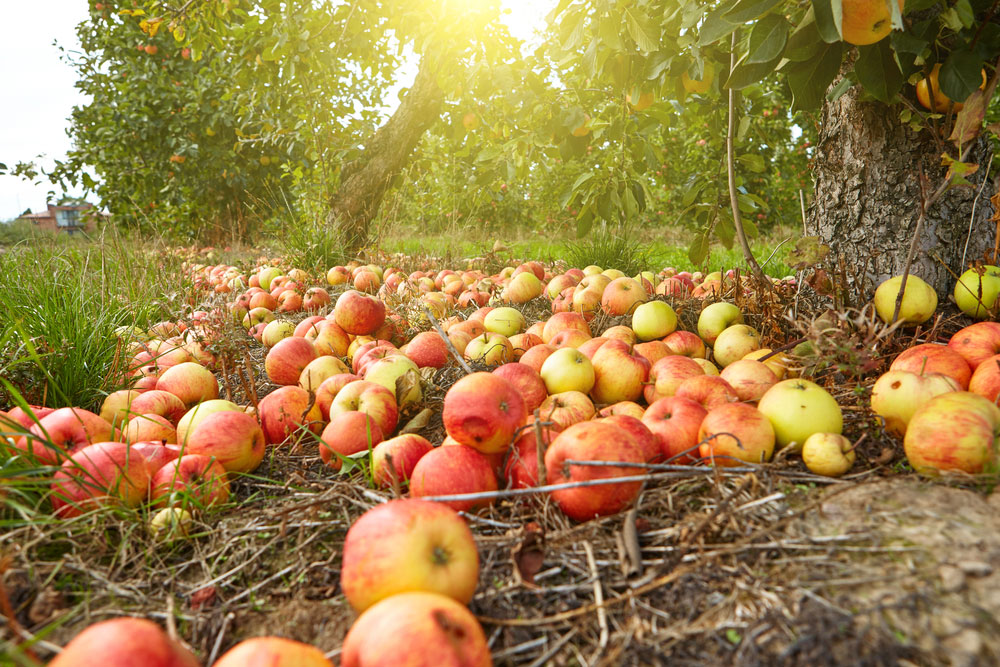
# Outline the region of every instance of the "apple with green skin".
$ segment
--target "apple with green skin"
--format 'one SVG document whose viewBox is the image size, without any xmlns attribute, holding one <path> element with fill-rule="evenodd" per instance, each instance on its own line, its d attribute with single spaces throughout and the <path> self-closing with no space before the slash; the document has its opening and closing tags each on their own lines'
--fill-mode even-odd
<svg viewBox="0 0 1000 667">
<path fill-rule="evenodd" d="M 348 373 L 333 376 L 324 381 L 316 390 L 315 401 L 320 410 L 321 417 L 323 421 L 328 421 L 331 406 L 337 394 L 344 387 L 353 382 L 361 379 L 359 376 Z"/>
<path fill-rule="evenodd" d="M 998 296 L 1000 296 L 1000 267 L 989 265 L 970 269 L 962 274 L 956 284 L 954 291 L 954 298 L 960 310 L 967 315 L 975 319 L 986 319 L 996 308 Z"/>
<path fill-rule="evenodd" d="M 672 354 L 696 358 L 706 358 L 707 354 L 707 349 L 704 342 L 699 336 L 691 332 L 685 331 L 675 331 L 664 338 L 663 341 Z"/>
<path fill-rule="evenodd" d="M 618 340 L 610 340 L 594 353 L 592 364 L 595 380 L 590 395 L 596 403 L 605 404 L 638 400 L 641 396 L 650 371 L 650 365 L 647 359 L 633 352 L 631 346 Z"/>
<path fill-rule="evenodd" d="M 705 375 L 711 375 L 716 376 L 720 375 L 719 368 L 712 362 L 704 358 L 692 357 L 692 360 L 696 362 L 702 369 Z"/>
<path fill-rule="evenodd" d="M 919 374 L 941 374 L 949 376 L 956 381 L 963 390 L 968 388 L 972 373 L 968 363 L 959 353 L 946 345 L 931 343 L 914 345 L 902 352 L 891 363 L 889 370 L 893 371 L 897 370 L 908 371 Z"/>
<path fill-rule="evenodd" d="M 761 347 L 760 334 L 752 327 L 742 324 L 736 324 L 728 327 L 718 334 L 713 345 L 713 357 L 720 367 L 724 367 Z"/>
<path fill-rule="evenodd" d="M 312 645 L 289 639 L 278 637 L 254 637 L 240 642 L 220 657 L 211 667 L 251 667 L 257 665 L 271 667 L 333 667 L 333 663 L 327 659 L 322 651 Z"/>
<path fill-rule="evenodd" d="M 652 301 L 638 305 L 632 315 L 631 326 L 640 341 L 651 341 L 655 339 L 661 339 L 670 334 L 676 329 L 677 317 L 672 307 L 664 301 Z"/>
<path fill-rule="evenodd" d="M 701 457 L 708 460 L 713 465 L 726 467 L 739 466 L 745 463 L 761 463 L 771 460 L 775 446 L 775 432 L 770 420 L 756 408 L 746 403 L 737 402 L 716 407 L 708 412 L 699 428 L 698 439 L 701 444 L 699 450 Z"/>
<path fill-rule="evenodd" d="M 546 293 L 550 300 L 554 300 L 563 290 L 574 286 L 579 282 L 575 278 L 566 274 L 560 274 L 552 279 L 546 286 Z"/>
<path fill-rule="evenodd" d="M 886 431 L 899 437 L 904 437 L 909 422 L 916 410 L 936 396 L 946 393 L 963 390 L 961 386 L 951 377 L 936 373 L 927 373 L 921 374 L 900 370 L 890 370 L 879 377 L 871 389 L 871 408 L 873 412 L 883 418 Z"/>
<path fill-rule="evenodd" d="M 851 441 L 841 434 L 821 433 L 814 433 L 808 437 L 803 444 L 802 457 L 805 464 L 810 471 L 816 474 L 833 477 L 838 477 L 848 472 L 853 465 L 856 457 Z"/>
<path fill-rule="evenodd" d="M 1000 355 L 996 355 L 985 360 L 977 366 L 976 370 L 973 374 L 969 383 L 968 390 L 973 393 L 983 396 L 995 404 L 1000 393 Z"/>
<path fill-rule="evenodd" d="M 362 377 L 367 381 L 373 382 L 393 391 L 396 398 L 398 408 L 403 411 L 410 406 L 419 403 L 423 397 L 418 367 L 412 360 L 401 354 L 396 354 L 375 361 L 365 366 Z M 412 379 L 412 382 L 400 382 L 400 379 Z"/>
<path fill-rule="evenodd" d="M 311 342 L 304 338 L 294 336 L 280 341 L 268 351 L 265 357 L 265 372 L 272 383 L 280 385 L 297 385 L 303 369 L 318 356 Z"/>
<path fill-rule="evenodd" d="M 467 344 L 464 353 L 466 359 L 492 366 L 503 364 L 514 360 L 513 347 L 508 339 L 502 334 L 490 332 L 486 332 L 474 338 Z"/>
<path fill-rule="evenodd" d="M 58 655 L 49 662 L 49 667 L 134 667 L 138 665 L 145 667 L 200 667 L 200 663 L 193 654 L 169 636 L 157 624 L 144 619 L 123 617 L 99 622 L 89 626 L 68 643 Z"/>
<path fill-rule="evenodd" d="M 661 359 L 651 366 L 649 374 L 649 382 L 644 388 L 643 392 L 646 402 L 650 404 L 663 397 L 673 396 L 682 382 L 688 378 L 704 375 L 704 370 L 694 361 L 688 357 L 677 355 L 670 355 Z"/>
<path fill-rule="evenodd" d="M 529 366 L 518 362 L 512 362 L 495 368 L 492 373 L 508 381 L 517 389 L 525 403 L 526 414 L 530 415 L 538 408 L 548 395 L 545 383 L 539 373 Z"/>
<path fill-rule="evenodd" d="M 184 362 L 166 369 L 157 381 L 157 389 L 172 393 L 180 398 L 187 408 L 203 401 L 217 399 L 219 395 L 219 382 L 213 373 L 201 365 L 195 362 Z"/>
<path fill-rule="evenodd" d="M 1000 409 L 986 398 L 970 392 L 949 392 L 933 398 L 918 409 L 910 420 L 904 440 L 904 449 L 908 460 L 915 470 L 922 474 L 932 475 L 942 471 L 959 471 L 971 474 L 996 472 L 998 465 L 998 440 L 1000 436 Z"/>
<path fill-rule="evenodd" d="M 446 432 L 458 442 L 476 449 L 484 453 L 504 452 L 510 445 L 517 430 L 523 423 L 527 414 L 524 400 L 515 385 L 502 377 L 491 373 L 477 372 L 464 377 L 454 384 L 445 395 L 442 417 Z"/>
<path fill-rule="evenodd" d="M 966 361 L 974 372 L 982 361 L 1000 352 L 1000 323 L 994 322 L 980 322 L 964 328 L 955 333 L 948 342 L 948 347 L 959 353 Z"/>
<path fill-rule="evenodd" d="M 394 392 L 378 384 L 364 380 L 359 380 L 344 385 L 335 395 L 329 408 L 329 418 L 331 422 L 339 415 L 345 412 L 360 412 L 370 415 L 383 436 L 390 436 L 395 431 L 398 418 L 398 407 L 396 403 Z"/>
<path fill-rule="evenodd" d="M 922 279 L 911 274 L 907 276 L 905 289 L 897 319 L 910 324 L 921 324 L 932 318 L 938 306 L 938 298 L 934 289 Z M 877 314 L 885 322 L 891 324 L 902 282 L 902 276 L 895 276 L 882 282 L 875 291 L 874 303 Z"/>
<path fill-rule="evenodd" d="M 317 435 L 323 431 L 323 419 L 321 410 L 315 403 L 307 390 L 300 387 L 286 386 L 272 392 L 259 401 L 257 411 L 266 443 L 271 444 L 281 444 L 291 439 L 297 442 L 309 431 Z"/>
<path fill-rule="evenodd" d="M 508 338 L 522 331 L 526 324 L 524 316 L 519 310 L 511 307 L 502 307 L 491 310 L 485 317 L 483 322 L 485 327 L 488 332 L 499 333 Z"/>
<path fill-rule="evenodd" d="M 600 307 L 604 287 L 597 283 L 593 283 L 589 286 L 584 286 L 583 281 L 573 290 L 572 302 L 571 307 L 572 311 L 581 315 L 588 321 L 594 318 L 597 311 Z"/>
<path fill-rule="evenodd" d="M 768 390 L 758 402 L 758 409 L 770 419 L 775 432 L 777 447 L 782 448 L 795 444 L 799 448 L 808 436 L 815 432 L 841 433 L 843 423 L 841 410 L 835 399 L 825 389 L 810 381 L 796 378 L 780 381 Z"/>
<path fill-rule="evenodd" d="M 350 369 L 339 358 L 332 356 L 320 356 L 307 364 L 300 374 L 298 386 L 309 392 L 315 392 L 326 379 L 336 375 L 350 373 Z"/>
<path fill-rule="evenodd" d="M 769 388 L 778 382 L 778 378 L 771 369 L 762 362 L 744 358 L 731 363 L 722 370 L 720 376 L 729 383 L 735 391 L 739 400 L 746 402 L 757 402 Z"/>
<path fill-rule="evenodd" d="M 263 306 L 249 309 L 242 319 L 243 328 L 249 329 L 259 324 L 267 324 L 275 319 L 275 315 L 273 311 Z"/>
<path fill-rule="evenodd" d="M 572 390 L 549 395 L 539 407 L 540 417 L 545 421 L 553 422 L 558 430 L 564 430 L 572 424 L 589 420 L 595 416 L 596 412 L 595 406 L 587 395 L 579 391 Z"/>
<path fill-rule="evenodd" d="M 144 500 L 148 492 L 152 472 L 143 456 L 131 450 L 129 444 L 118 442 L 99 442 L 82 448 L 71 455 L 53 476 L 51 501 L 54 512 L 59 518 L 74 517 L 97 507 L 117 503 L 130 507 L 136 507 Z"/>
<path fill-rule="evenodd" d="M 421 457 L 433 449 L 433 445 L 425 438 L 414 433 L 407 433 L 378 443 L 373 449 L 371 466 L 372 478 L 376 485 L 382 488 L 401 488 L 406 486 L 412 474 L 413 469 Z"/>
<path fill-rule="evenodd" d="M 285 338 L 289 338 L 293 335 L 295 327 L 293 323 L 286 320 L 279 320 L 275 319 L 267 323 L 261 333 L 261 343 L 269 349 Z"/>
<path fill-rule="evenodd" d="M 187 454 L 166 463 L 153 474 L 150 484 L 150 496 L 152 504 L 187 505 L 193 502 L 195 507 L 201 509 L 210 507 L 216 504 L 224 504 L 228 501 L 230 493 L 227 472 L 223 466 L 211 457 L 199 454 Z"/>
<path fill-rule="evenodd" d="M 244 412 L 222 410 L 204 417 L 191 430 L 183 444 L 183 453 L 188 454 L 201 454 L 212 457 L 222 465 L 227 472 L 251 472 L 256 469 L 263 459 L 265 451 L 265 439 L 263 431 L 255 418 Z"/>
<path fill-rule="evenodd" d="M 364 364 L 379 358 L 383 358 L 389 353 L 385 350 L 398 351 L 396 347 L 391 341 L 380 339 L 376 339 L 361 344 L 351 353 L 349 348 L 349 356 L 351 357 L 352 371 L 357 374 L 362 374 Z M 356 338 L 355 342 L 361 339 Z"/>
<path fill-rule="evenodd" d="M 497 491 L 498 487 L 497 477 L 492 464 L 487 455 L 476 449 L 462 444 L 438 447 L 422 456 L 414 467 L 410 479 L 410 495 L 415 498 L 487 492 Z M 443 503 L 457 511 L 475 512 L 492 504 L 494 499 L 482 500 L 453 500 Z"/>
<path fill-rule="evenodd" d="M 332 416 L 319 438 L 319 454 L 325 464 L 336 471 L 342 467 L 340 457 L 347 457 L 372 449 L 384 440 L 383 432 L 374 418 L 363 412 L 351 411 Z"/>
<path fill-rule="evenodd" d="M 576 348 L 564 347 L 557 350 L 547 357 L 542 364 L 540 374 L 550 395 L 570 391 L 578 391 L 586 394 L 593 388 L 596 380 L 595 370 L 590 359 Z"/>
<path fill-rule="evenodd" d="M 340 658 L 342 667 L 374 667 L 378 665 L 400 665 L 408 659 L 400 652 L 402 647 L 418 648 L 419 656 L 412 659 L 412 663 L 430 666 L 490 667 L 492 663 L 490 649 L 482 628 L 467 607 L 447 596 L 429 592 L 407 592 L 391 596 L 367 609 L 353 624 L 345 637 Z"/>
<path fill-rule="evenodd" d="M 574 424 L 558 434 L 546 451 L 544 461 L 549 483 L 554 484 L 620 477 L 642 474 L 643 469 L 624 466 L 597 467 L 566 464 L 565 460 L 589 461 L 593 460 L 628 463 L 645 463 L 644 453 L 629 433 L 614 424 L 596 421 L 589 421 Z M 599 486 L 561 489 L 552 491 L 551 497 L 565 514 L 576 521 L 583 521 L 620 512 L 634 501 L 641 487 L 641 482 L 624 482 Z"/>
<path fill-rule="evenodd" d="M 389 596 L 412 591 L 425 591 L 445 595 L 463 604 L 469 604 L 475 592 L 479 576 L 478 551 L 470 529 L 456 511 L 442 504 L 416 499 L 397 499 L 374 507 L 366 512 L 351 525 L 344 540 L 341 573 L 341 588 L 351 607 L 360 613 Z"/>
<path fill-rule="evenodd" d="M 132 401 L 142 393 L 131 388 L 112 392 L 104 399 L 99 415 L 100 417 L 114 426 L 119 428 L 123 425 L 128 422 L 132 414 L 130 408 Z M 29 422 L 25 427 L 30 427 L 33 422 Z"/>
<path fill-rule="evenodd" d="M 717 302 L 708 305 L 700 313 L 697 326 L 699 336 L 707 345 L 714 345 L 718 336 L 727 328 L 735 324 L 743 324 L 743 314 L 736 305 L 726 302 Z"/>
<path fill-rule="evenodd" d="M 367 335 L 377 330 L 386 319 L 386 309 L 384 303 L 376 297 L 368 295 L 356 290 L 348 290 L 338 297 L 334 310 L 335 322 L 347 333 L 357 335 Z"/>
<path fill-rule="evenodd" d="M 265 267 L 257 273 L 260 286 L 263 290 L 271 290 L 271 284 L 275 278 L 283 275 L 280 269 L 276 267 Z"/>
</svg>

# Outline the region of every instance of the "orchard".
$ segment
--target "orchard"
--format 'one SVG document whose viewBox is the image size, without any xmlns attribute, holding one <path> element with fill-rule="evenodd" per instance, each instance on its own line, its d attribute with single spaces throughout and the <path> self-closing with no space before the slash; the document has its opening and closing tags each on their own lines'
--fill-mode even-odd
<svg viewBox="0 0 1000 667">
<path fill-rule="evenodd" d="M 44 246 L 38 237 L 0 253 L 0 348 L 0 662 L 18 665 L 242 666 L 780 664 L 995 664 L 1000 661 L 1000 231 L 997 165 L 1000 10 L 996 2 L 898 3 L 878 0 L 558 1 L 529 48 L 511 33 L 509 2 L 348 3 L 196 0 L 91 3 L 74 66 L 92 102 L 73 111 L 74 152 L 49 177 L 85 187 L 111 215 L 99 238 Z"/>
</svg>

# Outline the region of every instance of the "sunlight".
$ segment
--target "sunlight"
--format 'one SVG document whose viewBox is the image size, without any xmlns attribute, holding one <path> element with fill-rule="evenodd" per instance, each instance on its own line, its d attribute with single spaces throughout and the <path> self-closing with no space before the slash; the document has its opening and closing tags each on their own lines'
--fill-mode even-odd
<svg viewBox="0 0 1000 667">
<path fill-rule="evenodd" d="M 545 28 L 545 18 L 555 5 L 555 0 L 502 0 L 503 14 L 501 20 L 508 28 L 513 36 L 528 44 L 534 44 L 536 40 L 536 35 Z M 469 0 L 474 2 L 479 0 Z"/>
</svg>

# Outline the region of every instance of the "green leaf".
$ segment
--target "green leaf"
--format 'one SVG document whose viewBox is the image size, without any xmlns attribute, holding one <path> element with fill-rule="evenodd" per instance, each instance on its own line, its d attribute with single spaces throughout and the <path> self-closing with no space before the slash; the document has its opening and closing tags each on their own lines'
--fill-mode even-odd
<svg viewBox="0 0 1000 667">
<path fill-rule="evenodd" d="M 841 0 L 813 0 L 812 4 L 815 14 L 817 26 L 821 37 L 825 42 L 830 43 L 842 41 L 842 7 Z"/>
<path fill-rule="evenodd" d="M 588 206 L 581 210 L 576 221 L 576 232 L 577 238 L 581 238 L 587 235 L 590 231 L 592 229 L 594 216 L 591 207 Z"/>
<path fill-rule="evenodd" d="M 738 24 L 732 22 L 725 18 L 725 14 L 736 5 L 737 0 L 730 0 L 707 14 L 700 28 L 698 45 L 705 46 L 714 43 L 723 37 L 727 36 L 737 28 Z"/>
<path fill-rule="evenodd" d="M 688 257 L 692 264 L 699 265 L 703 263 L 708 256 L 709 246 L 709 241 L 706 233 L 703 232 L 696 235 L 694 240 L 688 250 Z"/>
<path fill-rule="evenodd" d="M 763 63 L 751 63 L 745 62 L 749 54 L 743 56 L 734 69 L 725 83 L 725 87 L 739 90 L 753 84 L 757 83 L 774 71 L 781 59 L 779 55 L 770 61 Z"/>
<path fill-rule="evenodd" d="M 850 76 L 845 76 L 833 86 L 827 94 L 827 100 L 832 103 L 839 99 L 841 96 L 855 85 L 855 81 Z"/>
<path fill-rule="evenodd" d="M 757 154 L 747 153 L 737 157 L 737 161 L 752 172 L 757 173 L 762 173 L 765 169 L 765 162 L 763 157 Z M 742 197 L 745 195 L 739 195 Z"/>
<path fill-rule="evenodd" d="M 858 47 L 859 55 L 854 67 L 855 73 L 859 81 L 866 91 L 880 101 L 887 104 L 894 98 L 901 88 L 904 80 L 891 48 L 891 42 L 883 39 L 872 45 Z"/>
<path fill-rule="evenodd" d="M 739 122 L 737 133 L 737 139 L 742 140 L 745 136 L 750 126 L 751 121 L 749 116 L 743 116 Z"/>
<path fill-rule="evenodd" d="M 603 17 L 598 24 L 598 33 L 602 41 L 611 49 L 615 51 L 624 51 L 624 46 L 620 33 L 620 22 L 612 17 Z"/>
<path fill-rule="evenodd" d="M 650 21 L 649 17 L 643 12 L 632 9 L 626 9 L 624 15 L 626 22 L 626 26 L 629 34 L 641 52 L 648 53 L 656 51 L 659 45 L 659 30 L 657 25 Z"/>
<path fill-rule="evenodd" d="M 839 71 L 842 55 L 842 44 L 838 42 L 831 44 L 827 44 L 823 50 L 810 60 L 797 64 L 787 71 L 787 79 L 793 94 L 793 110 L 807 110 L 819 108 L 828 87 Z"/>
<path fill-rule="evenodd" d="M 929 41 L 907 31 L 892 31 L 890 38 L 893 49 L 898 53 L 914 54 L 915 55 L 922 53 L 929 44 Z"/>
<path fill-rule="evenodd" d="M 957 0 L 954 6 L 954 8 L 959 20 L 964 28 L 968 29 L 972 26 L 975 20 L 975 15 L 973 9 L 969 0 Z"/>
<path fill-rule="evenodd" d="M 983 62 L 975 55 L 968 51 L 952 51 L 942 66 L 939 77 L 939 83 L 941 92 L 953 101 L 965 101 L 982 83 L 982 76 Z"/>
<path fill-rule="evenodd" d="M 732 23 L 738 24 L 742 24 L 762 16 L 784 0 L 739 0 L 734 8 L 725 14 L 725 19 Z"/>
<path fill-rule="evenodd" d="M 802 20 L 789 37 L 783 56 L 791 61 L 800 62 L 807 60 L 815 55 L 823 44 L 816 21 L 814 9 L 810 6 Z"/>
<path fill-rule="evenodd" d="M 747 63 L 765 63 L 773 60 L 781 55 L 787 43 L 790 25 L 786 19 L 779 15 L 769 15 L 757 22 L 751 31 Z"/>
</svg>

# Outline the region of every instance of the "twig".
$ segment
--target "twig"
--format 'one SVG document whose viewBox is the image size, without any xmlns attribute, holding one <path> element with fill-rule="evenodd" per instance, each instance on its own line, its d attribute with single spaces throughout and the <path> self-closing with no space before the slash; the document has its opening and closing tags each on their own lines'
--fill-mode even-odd
<svg viewBox="0 0 1000 667">
<path fill-rule="evenodd" d="M 547 651 L 540 656 L 527 667 L 541 667 L 557 654 L 559 650 L 573 638 L 577 633 L 577 628 L 574 628 L 562 637 Z"/>
<path fill-rule="evenodd" d="M 468 374 L 474 373 L 471 368 L 462 357 L 441 327 L 436 318 L 425 305 L 423 310 L 434 328 L 441 337 L 452 356 L 463 370 Z"/>
<path fill-rule="evenodd" d="M 630 565 L 628 576 L 641 576 L 643 570 L 641 550 L 636 523 L 638 516 L 638 507 L 636 506 L 629 510 L 625 516 L 622 534 L 622 539 Z"/>
<path fill-rule="evenodd" d="M 800 188 L 798 192 L 799 196 L 800 210 L 801 214 L 803 229 L 803 234 L 804 236 L 808 235 L 807 227 L 806 222 L 806 212 L 804 202 L 804 197 L 803 192 Z"/>
<path fill-rule="evenodd" d="M 599 651 L 603 652 L 607 645 L 609 635 L 609 631 L 607 617 L 607 611 L 604 605 L 604 597 L 599 574 L 595 560 L 592 546 L 589 541 L 584 541 L 583 545 L 586 555 L 591 577 L 593 581 L 593 589 L 599 628 L 600 628 L 599 647 Z"/>
<path fill-rule="evenodd" d="M 220 649 L 229 623 L 235 618 L 235 614 L 231 612 L 224 617 L 221 627 L 213 645 L 207 664 L 214 664 L 216 658 Z"/>
<path fill-rule="evenodd" d="M 534 411 L 534 431 L 536 443 L 537 463 L 537 481 L 539 486 L 543 486 L 547 484 L 547 474 L 544 461 L 545 453 L 545 447 L 542 435 L 542 423 L 540 417 L 540 411 L 538 407 Z"/>
</svg>

